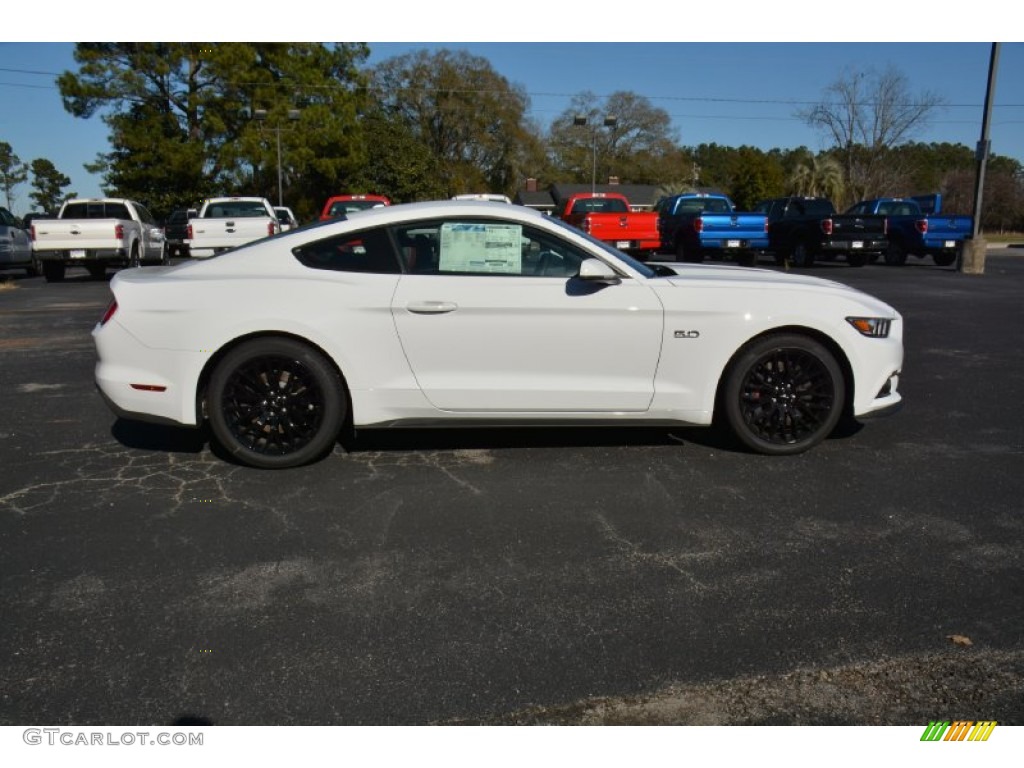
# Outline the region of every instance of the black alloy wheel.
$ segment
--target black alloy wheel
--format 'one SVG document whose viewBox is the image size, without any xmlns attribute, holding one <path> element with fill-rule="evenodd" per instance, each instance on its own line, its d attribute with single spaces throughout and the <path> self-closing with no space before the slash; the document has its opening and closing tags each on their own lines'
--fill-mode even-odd
<svg viewBox="0 0 1024 768">
<path fill-rule="evenodd" d="M 741 352 L 730 367 L 723 392 L 725 416 L 733 433 L 746 446 L 759 453 L 771 455 L 788 455 L 803 452 L 824 440 L 835 428 L 843 412 L 845 402 L 845 384 L 842 372 L 834 356 L 820 343 L 808 337 L 792 334 L 776 334 L 757 340 Z"/>
<path fill-rule="evenodd" d="M 244 343 L 226 355 L 213 372 L 207 394 L 207 405 L 212 433 L 221 447 L 247 465 L 273 469 L 300 466 L 319 458 L 332 448 L 340 432 L 347 411 L 343 385 L 337 372 L 320 353 L 303 343 L 287 338 L 261 338 Z"/>
</svg>

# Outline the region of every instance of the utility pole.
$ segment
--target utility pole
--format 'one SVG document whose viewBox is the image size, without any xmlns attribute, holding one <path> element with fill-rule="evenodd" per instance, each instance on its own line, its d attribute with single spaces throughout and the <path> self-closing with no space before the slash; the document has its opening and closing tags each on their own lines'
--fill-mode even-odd
<svg viewBox="0 0 1024 768">
<path fill-rule="evenodd" d="M 277 165 L 278 207 L 284 206 L 283 199 L 283 179 L 282 164 L 281 133 L 282 129 L 281 125 L 276 125 L 271 128 L 276 134 Z M 253 115 L 253 119 L 259 121 L 261 125 L 268 119 L 268 111 L 264 109 L 256 109 Z M 300 110 L 296 109 L 289 109 L 287 113 L 288 120 L 293 121 L 298 121 L 300 114 Z"/>
<path fill-rule="evenodd" d="M 592 138 L 592 194 L 596 193 L 597 146 L 597 134 L 599 126 L 596 123 L 593 127 Z M 618 121 L 617 116 L 609 115 L 603 119 L 603 126 L 607 128 L 612 128 L 616 126 Z M 588 118 L 584 115 L 576 115 L 573 121 L 573 125 L 578 126 L 584 126 L 588 125 Z"/>
<path fill-rule="evenodd" d="M 983 196 L 986 167 L 990 150 L 989 129 L 1001 43 L 992 43 L 981 136 L 976 152 L 977 166 L 974 199 L 972 237 L 961 249 L 957 266 L 958 271 L 967 274 L 984 274 L 985 254 L 987 245 L 981 234 L 981 222 L 983 206 Z"/>
</svg>

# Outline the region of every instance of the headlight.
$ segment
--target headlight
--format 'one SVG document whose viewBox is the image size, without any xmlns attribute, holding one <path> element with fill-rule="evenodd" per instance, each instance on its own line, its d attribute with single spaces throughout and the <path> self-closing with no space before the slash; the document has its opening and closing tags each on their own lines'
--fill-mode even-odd
<svg viewBox="0 0 1024 768">
<path fill-rule="evenodd" d="M 864 336 L 876 338 L 884 338 L 888 337 L 892 320 L 885 318 L 863 317 L 847 317 L 846 320 L 859 332 Z"/>
</svg>

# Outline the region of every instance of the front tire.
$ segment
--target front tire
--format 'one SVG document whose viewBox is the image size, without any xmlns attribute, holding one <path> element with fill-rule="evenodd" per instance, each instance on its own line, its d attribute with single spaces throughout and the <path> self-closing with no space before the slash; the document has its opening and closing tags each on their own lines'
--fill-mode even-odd
<svg viewBox="0 0 1024 768">
<path fill-rule="evenodd" d="M 839 365 L 832 353 L 820 343 L 811 338 L 795 334 L 774 334 L 755 341 L 742 350 L 728 368 L 722 393 L 725 418 L 735 437 L 748 448 L 765 455 L 789 455 L 803 452 L 823 441 L 834 429 L 842 416 L 845 400 L 845 382 Z"/>
<path fill-rule="evenodd" d="M 219 445 L 242 463 L 258 468 L 277 469 L 300 466 L 315 460 L 328 452 L 338 438 L 347 412 L 344 386 L 336 370 L 320 353 L 305 344 L 287 338 L 259 338 L 244 343 L 231 351 L 218 363 L 210 379 L 207 395 L 207 406 L 212 434 Z"/>
</svg>

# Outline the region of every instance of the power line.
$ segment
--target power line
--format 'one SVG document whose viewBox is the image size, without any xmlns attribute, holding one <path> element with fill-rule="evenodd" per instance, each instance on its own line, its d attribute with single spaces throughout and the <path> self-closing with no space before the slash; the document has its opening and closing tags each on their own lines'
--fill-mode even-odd
<svg viewBox="0 0 1024 768">
<path fill-rule="evenodd" d="M 705 103 L 758 104 L 798 106 L 812 106 L 821 105 L 836 106 L 845 105 L 845 102 L 829 102 L 817 100 L 730 98 L 720 97 L 646 95 L 634 92 L 639 97 L 652 101 L 671 101 Z M 285 81 L 272 82 L 225 82 L 223 86 L 237 89 L 254 88 L 276 88 L 292 90 L 335 90 L 351 92 L 353 86 L 341 83 L 320 85 L 298 84 Z M 430 93 L 444 93 L 468 95 L 502 94 L 508 92 L 503 89 L 394 88 L 392 92 L 397 93 L 407 92 L 419 94 Z M 533 92 L 527 91 L 526 95 L 531 98 L 575 98 L 579 93 L 537 91 Z M 0 72 L 40 75 L 58 77 L 61 73 L 0 67 Z M 940 103 L 932 106 L 940 108 L 982 108 L 980 103 Z M 55 85 L 45 86 L 11 83 L 0 83 L 7 86 L 57 89 Z M 930 105 L 911 102 L 904 104 L 896 104 L 891 106 L 912 108 Z M 383 92 L 379 86 L 358 86 L 360 90 Z M 1024 104 L 995 104 L 1001 108 L 1022 108 Z M 612 94 L 595 94 L 596 99 L 608 99 Z M 871 106 L 872 102 L 859 102 L 853 106 Z"/>
</svg>

